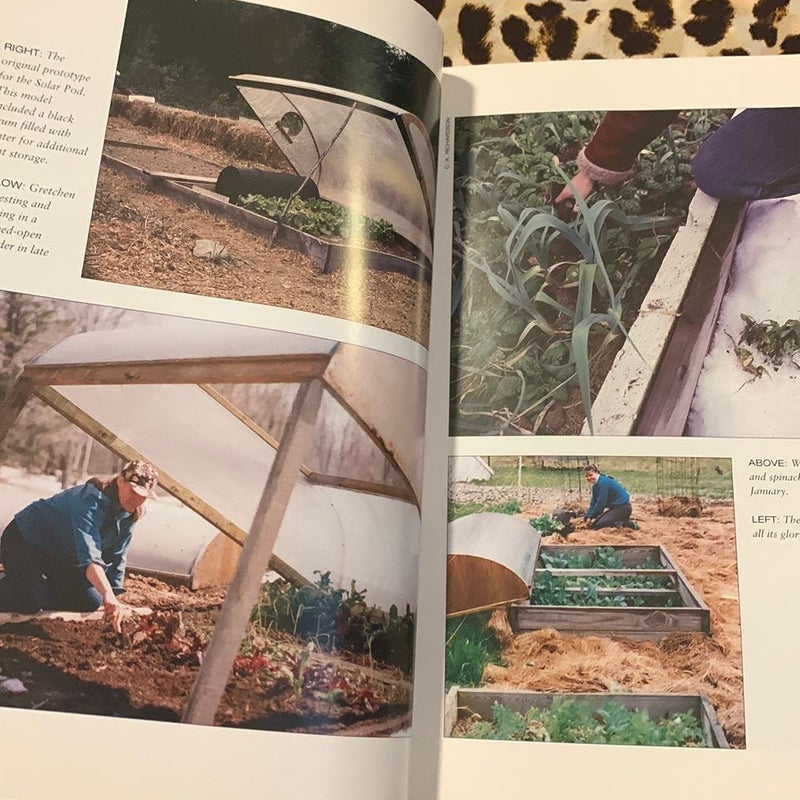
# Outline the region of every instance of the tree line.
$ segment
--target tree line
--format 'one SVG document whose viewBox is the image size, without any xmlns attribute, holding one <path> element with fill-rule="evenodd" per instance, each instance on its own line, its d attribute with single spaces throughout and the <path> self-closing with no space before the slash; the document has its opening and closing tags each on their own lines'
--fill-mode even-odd
<svg viewBox="0 0 800 800">
<path fill-rule="evenodd" d="M 433 133 L 439 114 L 439 86 L 433 73 L 415 57 L 379 39 L 340 25 L 289 11 L 229 0 L 129 0 L 118 66 L 121 83 L 136 93 L 154 95 L 159 102 L 208 114 L 237 117 L 249 111 L 228 78 L 235 74 L 255 74 L 308 82 L 354 92 L 401 107 L 417 115 Z"/>
</svg>

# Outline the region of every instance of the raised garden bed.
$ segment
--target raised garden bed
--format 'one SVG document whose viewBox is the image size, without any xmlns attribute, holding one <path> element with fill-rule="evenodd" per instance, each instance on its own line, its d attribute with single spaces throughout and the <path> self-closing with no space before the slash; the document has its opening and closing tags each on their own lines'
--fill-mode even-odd
<svg viewBox="0 0 800 800">
<path fill-rule="evenodd" d="M 608 547 L 543 545 L 538 551 L 529 603 L 511 605 L 509 612 L 511 627 L 518 632 L 550 628 L 567 634 L 620 635 L 636 639 L 658 640 L 674 632 L 710 634 L 710 612 L 662 546 L 622 546 Z"/>
<path fill-rule="evenodd" d="M 729 745 L 713 707 L 705 695 L 637 694 L 589 693 L 575 694 L 516 691 L 509 692 L 490 689 L 464 689 L 452 686 L 445 699 L 445 735 L 469 736 L 469 724 L 480 720 L 491 722 L 496 716 L 496 704 L 523 717 L 532 709 L 549 710 L 573 706 L 573 717 L 577 717 L 583 709 L 588 710 L 598 726 L 612 714 L 618 722 L 628 716 L 618 708 L 637 713 L 630 723 L 639 730 L 629 732 L 623 731 L 618 743 L 653 744 L 717 748 L 727 749 Z M 648 722 L 647 717 L 657 727 L 665 728 L 669 719 L 671 725 L 695 731 L 697 735 L 683 743 L 674 740 L 670 733 L 663 737 L 670 741 L 662 741 L 654 735 L 651 742 L 643 724 Z M 539 735 L 519 737 L 531 740 L 570 741 L 581 740 L 572 730 L 554 734 L 551 727 L 537 715 L 533 726 L 540 727 Z M 596 727 L 591 732 L 593 741 L 602 741 Z M 486 738 L 501 738 L 494 735 Z"/>
<path fill-rule="evenodd" d="M 149 188 L 186 205 L 195 206 L 224 219 L 251 233 L 263 236 L 271 245 L 276 244 L 307 255 L 323 274 L 331 273 L 354 261 L 372 269 L 403 274 L 413 279 L 430 283 L 432 278 L 430 265 L 422 254 L 416 260 L 393 253 L 330 241 L 276 222 L 264 215 L 230 203 L 228 198 L 213 191 L 216 179 L 203 176 L 148 171 L 132 165 L 121 159 L 104 153 L 101 160 L 104 165 L 141 182 Z"/>
</svg>

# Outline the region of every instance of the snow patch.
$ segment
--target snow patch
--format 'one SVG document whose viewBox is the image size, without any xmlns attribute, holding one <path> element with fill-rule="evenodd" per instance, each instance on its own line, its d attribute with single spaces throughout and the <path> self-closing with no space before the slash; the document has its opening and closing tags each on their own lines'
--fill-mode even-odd
<svg viewBox="0 0 800 800">
<path fill-rule="evenodd" d="M 693 436 L 800 437 L 800 417 L 796 413 L 800 400 L 800 370 L 787 360 L 777 371 L 756 352 L 754 363 L 764 365 L 766 371 L 760 378 L 747 373 L 738 361 L 731 336 L 737 342 L 744 326 L 741 315 L 746 314 L 758 321 L 772 319 L 781 324 L 800 315 L 800 196 L 753 203 L 748 211 L 743 237 L 737 248 L 731 272 L 731 283 L 722 302 L 718 323 L 699 378 L 688 421 L 688 433 Z"/>
<path fill-rule="evenodd" d="M 17 694 L 24 693 L 28 691 L 24 684 L 19 679 L 13 678 L 8 678 L 0 682 L 0 693 Z"/>
</svg>

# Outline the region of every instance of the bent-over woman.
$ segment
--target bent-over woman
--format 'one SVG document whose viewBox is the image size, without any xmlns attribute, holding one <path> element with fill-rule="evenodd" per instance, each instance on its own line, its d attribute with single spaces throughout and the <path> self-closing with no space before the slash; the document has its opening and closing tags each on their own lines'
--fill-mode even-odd
<svg viewBox="0 0 800 800">
<path fill-rule="evenodd" d="M 0 537 L 0 555 L 5 571 L 5 579 L 0 582 L 0 610 L 32 613 L 43 609 L 56 610 L 92 611 L 102 607 L 118 630 L 124 607 L 117 598 L 123 591 L 127 551 L 136 522 L 143 516 L 145 499 L 155 496 L 158 474 L 154 466 L 142 459 L 126 463 L 119 474 L 108 480 L 92 478 L 84 484 L 69 488 L 48 498 L 35 501 L 17 513 Z"/>
</svg>

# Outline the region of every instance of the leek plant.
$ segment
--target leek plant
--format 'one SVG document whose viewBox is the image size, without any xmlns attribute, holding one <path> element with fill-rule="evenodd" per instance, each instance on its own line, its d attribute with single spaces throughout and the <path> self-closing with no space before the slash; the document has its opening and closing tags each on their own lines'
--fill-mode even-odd
<svg viewBox="0 0 800 800">
<path fill-rule="evenodd" d="M 668 134 L 653 141 L 639 156 L 636 172 L 625 183 L 606 189 L 600 188 L 586 201 L 577 199 L 575 218 L 561 218 L 547 200 L 569 180 L 554 158 L 570 163 L 602 118 L 598 112 L 552 113 L 459 119 L 454 146 L 454 230 L 452 308 L 451 434 L 458 435 L 498 433 L 576 432 L 584 417 L 592 431 L 590 375 L 622 340 L 629 339 L 628 327 L 694 191 L 690 163 L 703 137 L 727 118 L 726 112 L 691 111 L 683 113 Z"/>
<path fill-rule="evenodd" d="M 497 209 L 498 218 L 511 230 L 505 242 L 505 274 L 498 274 L 475 249 L 461 247 L 464 266 L 481 271 L 494 292 L 507 304 L 524 313 L 529 319 L 518 338 L 517 349 L 530 346 L 537 333 L 543 335 L 548 341 L 541 354 L 541 364 L 557 378 L 557 384 L 529 407 L 522 408 L 526 376 L 518 372 L 523 387 L 514 415 L 529 414 L 552 398 L 562 389 L 577 382 L 584 412 L 589 428 L 593 432 L 591 408 L 589 334 L 598 325 L 608 331 L 599 349 L 605 348 L 618 333 L 631 340 L 623 321 L 623 300 L 638 271 L 639 262 L 634 264 L 618 288 L 614 287 L 604 253 L 604 246 L 610 225 L 615 225 L 627 231 L 655 231 L 659 228 L 675 225 L 676 219 L 651 215 L 631 216 L 623 213 L 614 201 L 601 199 L 591 205 L 574 190 L 578 214 L 573 222 L 565 222 L 553 213 L 537 208 L 526 208 L 516 217 L 501 205 Z M 566 265 L 563 261 L 551 262 L 550 254 L 554 244 L 560 240 L 568 241 L 580 258 L 571 264 L 576 298 L 573 307 L 568 307 L 550 295 L 555 288 L 563 289 L 568 283 L 554 281 L 553 275 Z M 573 189 L 572 182 L 555 161 L 553 167 L 558 176 Z M 547 309 L 555 310 L 558 324 L 547 319 Z M 550 358 L 557 350 L 564 354 L 554 365 Z M 595 310 L 601 304 L 604 310 Z"/>
</svg>

